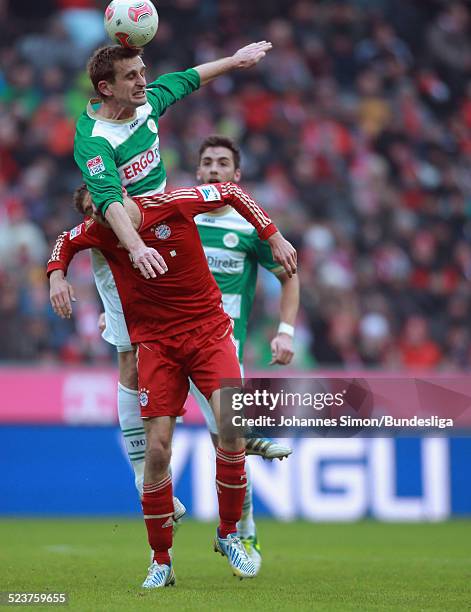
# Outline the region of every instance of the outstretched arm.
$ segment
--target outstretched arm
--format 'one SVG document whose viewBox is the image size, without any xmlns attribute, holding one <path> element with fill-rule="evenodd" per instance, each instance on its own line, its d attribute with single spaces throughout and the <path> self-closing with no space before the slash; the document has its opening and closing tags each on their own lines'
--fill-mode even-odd
<svg viewBox="0 0 471 612">
<path fill-rule="evenodd" d="M 200 86 L 205 85 L 216 78 L 236 69 L 243 69 L 250 68 L 256 65 L 260 60 L 264 58 L 267 52 L 271 50 L 272 44 L 266 41 L 260 41 L 246 46 L 240 49 L 231 56 L 203 64 L 194 68 L 198 73 L 200 77 Z"/>
</svg>

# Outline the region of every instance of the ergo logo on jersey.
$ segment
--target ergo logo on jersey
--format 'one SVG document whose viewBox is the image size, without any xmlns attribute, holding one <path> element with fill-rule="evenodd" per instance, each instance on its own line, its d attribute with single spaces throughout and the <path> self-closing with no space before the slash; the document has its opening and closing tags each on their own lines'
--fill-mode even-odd
<svg viewBox="0 0 471 612">
<path fill-rule="evenodd" d="M 149 149 L 131 163 L 123 168 L 122 171 L 125 179 L 130 180 L 143 173 L 148 166 L 157 166 L 160 161 L 159 147 L 158 144 L 151 149 Z"/>
</svg>

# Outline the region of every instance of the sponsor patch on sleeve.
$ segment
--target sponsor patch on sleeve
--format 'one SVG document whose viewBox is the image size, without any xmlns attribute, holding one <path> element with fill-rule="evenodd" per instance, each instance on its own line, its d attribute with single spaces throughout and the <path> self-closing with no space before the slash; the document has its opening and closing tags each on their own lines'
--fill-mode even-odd
<svg viewBox="0 0 471 612">
<path fill-rule="evenodd" d="M 222 199 L 221 193 L 219 191 L 216 186 L 211 184 L 199 186 L 198 185 L 197 190 L 202 194 L 204 201 L 208 202 L 215 201 L 221 201 Z"/>
<path fill-rule="evenodd" d="M 82 228 L 82 224 L 79 225 L 75 227 L 71 230 L 69 235 L 70 239 L 71 240 L 75 238 L 81 234 Z"/>
<path fill-rule="evenodd" d="M 88 160 L 87 161 L 87 167 L 91 176 L 96 176 L 94 175 L 99 174 L 105 171 L 105 165 L 101 156 L 97 156 L 93 158 Z"/>
</svg>

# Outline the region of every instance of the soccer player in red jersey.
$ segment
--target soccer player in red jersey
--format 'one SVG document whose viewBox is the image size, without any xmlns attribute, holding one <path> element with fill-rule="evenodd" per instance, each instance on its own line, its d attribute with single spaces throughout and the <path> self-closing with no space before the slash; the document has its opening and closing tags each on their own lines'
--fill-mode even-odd
<svg viewBox="0 0 471 612">
<path fill-rule="evenodd" d="M 143 586 L 150 588 L 162 587 L 175 582 L 169 551 L 172 545 L 172 519 L 174 511 L 171 478 L 169 474 L 171 443 L 176 417 L 182 414 L 189 387 L 188 376 L 211 403 L 218 425 L 220 421 L 219 397 L 222 379 L 240 379 L 240 369 L 232 336 L 232 321 L 222 308 L 220 291 L 209 269 L 193 217 L 227 204 L 234 208 L 255 227 L 261 239 L 268 239 L 274 257 L 290 276 L 296 272 L 296 251 L 282 236 L 263 210 L 235 184 L 223 183 L 176 190 L 166 194 L 133 200 L 125 198 L 126 211 L 145 244 L 159 250 L 168 265 L 168 273 L 156 279 L 146 279 L 133 267 L 128 254 L 111 230 L 101 218 L 84 187 L 78 194 L 84 213 L 90 216 L 82 224 L 59 236 L 48 264 L 51 286 L 56 282 L 63 284 L 64 275 L 74 254 L 82 249 L 99 248 L 111 267 L 121 301 L 132 343 L 138 346 L 139 397 L 147 442 L 142 503 L 150 547 L 154 552 L 154 559 Z M 240 519 L 246 486 L 245 469 L 245 441 L 241 438 L 229 438 L 220 431 L 216 460 L 216 475 L 220 520 L 214 547 L 227 557 L 234 573 L 241 577 L 254 577 L 255 569 L 237 535 L 236 523 Z M 54 311 L 61 316 L 70 316 L 71 304 L 66 295 L 51 291 Z"/>
</svg>

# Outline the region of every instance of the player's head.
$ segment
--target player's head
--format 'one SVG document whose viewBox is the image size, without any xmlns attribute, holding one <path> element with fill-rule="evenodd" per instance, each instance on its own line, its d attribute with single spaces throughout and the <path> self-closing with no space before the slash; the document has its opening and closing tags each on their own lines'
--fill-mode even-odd
<svg viewBox="0 0 471 612">
<path fill-rule="evenodd" d="M 106 227 L 111 227 L 93 202 L 89 191 L 86 185 L 82 184 L 74 190 L 73 199 L 73 203 L 74 207 L 80 214 L 93 219 L 97 222 Z M 136 218 L 140 223 L 140 214 L 136 212 L 136 205 L 132 199 L 123 188 L 123 202 L 125 210 L 132 220 Z"/>
<path fill-rule="evenodd" d="M 87 68 L 88 74 L 97 94 L 105 103 L 112 101 L 123 107 L 130 108 L 136 108 L 146 103 L 147 99 L 146 90 L 145 67 L 142 57 L 143 50 L 139 48 L 126 48 L 119 45 L 113 45 L 97 49 L 88 61 Z"/>
<path fill-rule="evenodd" d="M 229 138 L 221 135 L 212 135 L 205 139 L 201 145 L 199 151 L 199 162 L 197 170 L 197 179 L 204 183 L 211 183 L 231 181 L 232 182 L 239 182 L 241 177 L 240 164 L 240 151 L 236 144 Z"/>
<path fill-rule="evenodd" d="M 98 210 L 92 201 L 91 196 L 86 185 L 82 184 L 74 190 L 73 199 L 73 203 L 74 207 L 80 214 L 91 217 L 96 214 L 98 214 Z"/>
</svg>

